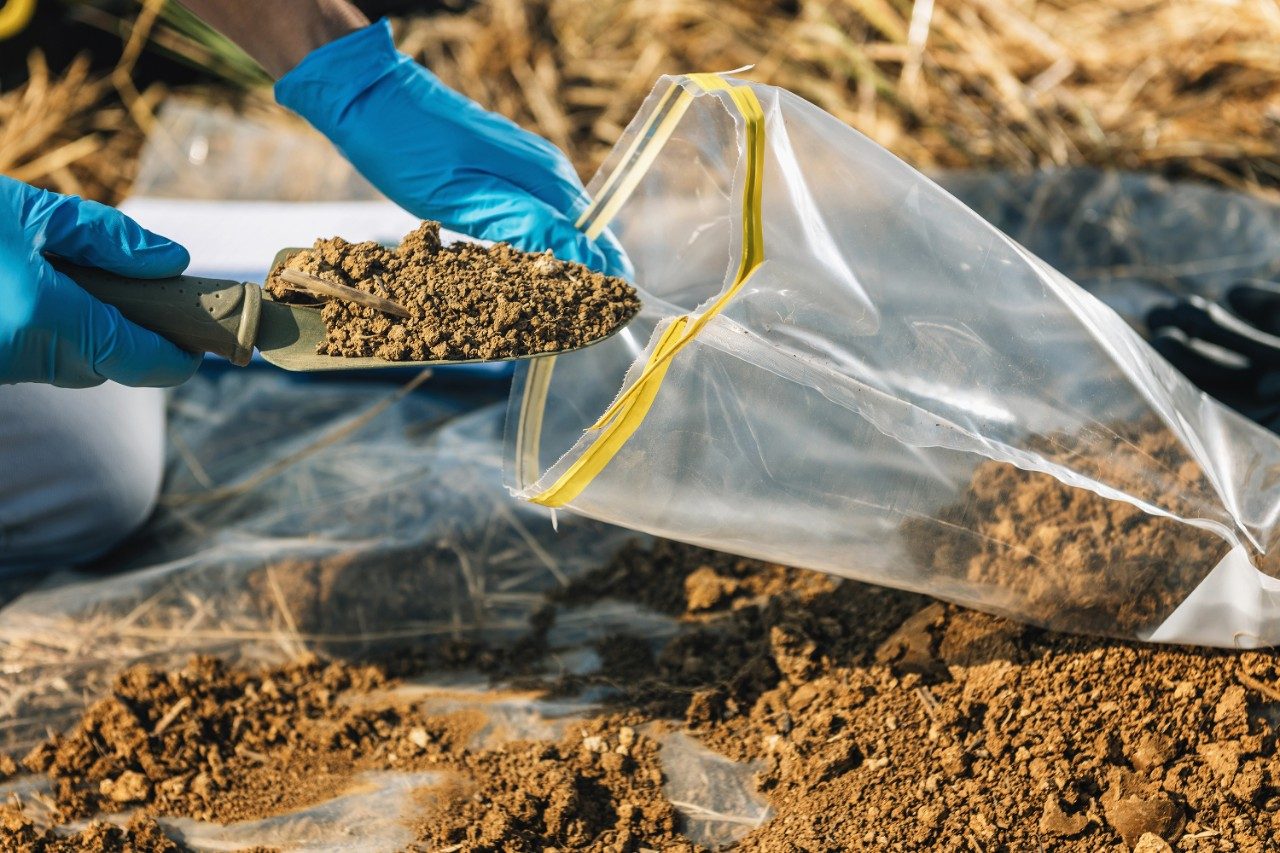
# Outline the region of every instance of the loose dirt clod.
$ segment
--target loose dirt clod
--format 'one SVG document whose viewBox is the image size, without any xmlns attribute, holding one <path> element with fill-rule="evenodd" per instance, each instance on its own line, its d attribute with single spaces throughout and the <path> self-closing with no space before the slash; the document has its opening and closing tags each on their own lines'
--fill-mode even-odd
<svg viewBox="0 0 1280 853">
<path fill-rule="evenodd" d="M 136 818 L 123 827 L 96 822 L 80 832 L 60 835 L 51 829 L 38 827 L 17 808 L 0 808 L 0 849 L 17 853 L 184 853 L 188 848 L 168 838 L 154 820 L 147 818 Z"/>
<path fill-rule="evenodd" d="M 551 253 L 529 254 L 502 243 L 489 247 L 468 243 L 441 246 L 439 222 L 425 222 L 393 250 L 370 241 L 353 244 L 337 237 L 317 240 L 313 247 L 294 256 L 284 266 L 396 301 L 413 315 L 407 319 L 393 317 L 373 308 L 334 299 L 325 303 L 321 313 L 329 333 L 316 351 L 324 355 L 353 357 L 374 356 L 391 361 L 501 359 L 573 349 L 608 336 L 640 310 L 636 291 L 624 280 L 595 272 L 580 264 L 556 259 Z M 265 286 L 276 300 L 305 304 L 312 302 L 273 273 Z"/>
</svg>

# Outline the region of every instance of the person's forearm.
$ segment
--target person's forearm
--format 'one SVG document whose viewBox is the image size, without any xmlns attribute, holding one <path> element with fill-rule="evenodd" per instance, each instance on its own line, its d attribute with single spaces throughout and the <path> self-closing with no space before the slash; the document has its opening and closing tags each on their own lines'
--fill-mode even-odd
<svg viewBox="0 0 1280 853">
<path fill-rule="evenodd" d="M 275 79 L 283 76 L 313 50 L 368 24 L 368 19 L 346 0 L 271 0 L 265 3 L 260 0 L 180 0 L 181 4 L 238 45 L 253 58 Z"/>
</svg>

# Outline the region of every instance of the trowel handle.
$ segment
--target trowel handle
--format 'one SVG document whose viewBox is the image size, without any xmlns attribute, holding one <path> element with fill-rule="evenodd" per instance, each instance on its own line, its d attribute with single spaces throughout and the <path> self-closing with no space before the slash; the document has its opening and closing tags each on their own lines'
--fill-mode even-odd
<svg viewBox="0 0 1280 853">
<path fill-rule="evenodd" d="M 257 284 L 183 275 L 160 279 L 138 279 L 116 275 L 99 269 L 83 267 L 57 259 L 49 259 L 53 266 L 99 300 L 114 306 L 129 320 L 164 337 L 180 347 L 195 352 L 209 352 L 224 356 L 234 364 L 242 366 L 249 362 L 257 335 L 263 293 Z"/>
</svg>

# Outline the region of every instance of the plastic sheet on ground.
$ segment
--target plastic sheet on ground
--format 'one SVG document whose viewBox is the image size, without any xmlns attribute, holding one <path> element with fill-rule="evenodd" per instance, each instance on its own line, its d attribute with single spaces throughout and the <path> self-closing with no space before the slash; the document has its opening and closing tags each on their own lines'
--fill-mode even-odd
<svg viewBox="0 0 1280 853">
<path fill-rule="evenodd" d="M 1055 629 L 1151 640 L 1225 646 L 1272 644 L 1280 637 L 1280 588 L 1273 565 L 1280 513 L 1280 439 L 1202 394 L 1153 351 L 1117 313 L 890 153 L 791 92 L 717 75 L 692 75 L 661 80 L 589 189 L 596 203 L 581 219 L 589 234 L 611 228 L 634 262 L 645 309 L 621 334 L 597 346 L 519 365 L 511 403 L 507 483 L 519 498 L 694 544 L 921 592 Z M 1270 211 L 1249 221 L 1205 222 L 1225 205 L 1198 207 L 1195 192 L 1153 211 L 1159 187 L 1132 185 L 1124 199 L 1145 211 L 1091 223 L 1096 206 L 1067 197 L 1056 205 L 1050 179 L 1040 197 L 987 187 L 986 207 L 1085 218 L 1043 238 L 1064 260 L 1129 262 L 1130 271 L 1094 280 L 1133 317 L 1148 293 L 1179 286 L 1185 273 L 1262 264 L 1257 240 L 1213 244 L 1200 235 L 1124 248 L 1126 233 L 1149 225 L 1163 236 L 1206 228 L 1252 238 L 1275 221 Z M 1171 265 L 1177 251 L 1203 251 L 1182 268 Z"/>
</svg>

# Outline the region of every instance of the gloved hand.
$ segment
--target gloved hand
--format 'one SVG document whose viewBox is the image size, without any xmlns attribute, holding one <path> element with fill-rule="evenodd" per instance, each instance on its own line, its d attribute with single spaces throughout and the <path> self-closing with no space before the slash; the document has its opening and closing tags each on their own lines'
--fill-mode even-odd
<svg viewBox="0 0 1280 853">
<path fill-rule="evenodd" d="M 438 220 L 447 228 L 479 238 L 506 242 L 525 251 L 551 250 L 560 259 L 578 261 L 603 272 L 630 277 L 631 268 L 620 246 L 607 232 L 594 242 L 575 229 L 574 223 L 589 201 L 570 163 L 555 146 L 444 86 L 431 72 L 394 48 L 389 24 L 383 20 L 316 49 L 277 82 L 274 95 L 281 104 L 301 115 L 330 139 L 367 179 L 394 201 L 418 217 Z"/>
<path fill-rule="evenodd" d="M 1251 280 L 1238 283 L 1226 291 L 1221 305 L 1193 295 L 1171 305 L 1149 311 L 1147 322 L 1153 347 L 1203 390 L 1255 421 L 1280 433 L 1280 286 L 1272 282 Z"/>
<path fill-rule="evenodd" d="M 181 274 L 190 260 L 185 248 L 145 230 L 117 210 L 95 202 L 49 192 L 0 176 L 0 384 L 39 382 L 68 387 L 90 387 L 109 380 L 132 386 L 166 386 L 179 384 L 194 374 L 202 356 L 182 350 L 163 338 L 124 319 L 116 308 L 98 301 L 65 276 L 55 271 L 41 253 L 46 251 L 77 263 L 135 277 L 156 278 Z"/>
</svg>

